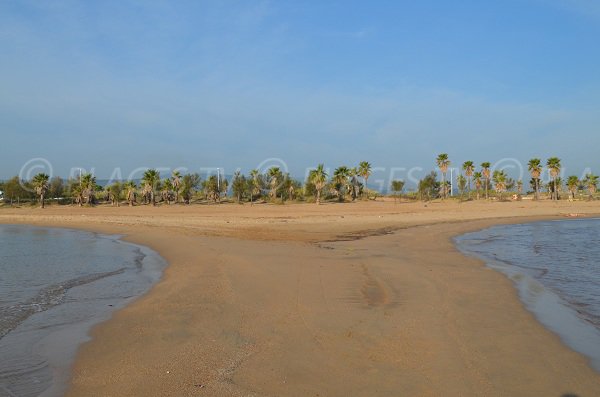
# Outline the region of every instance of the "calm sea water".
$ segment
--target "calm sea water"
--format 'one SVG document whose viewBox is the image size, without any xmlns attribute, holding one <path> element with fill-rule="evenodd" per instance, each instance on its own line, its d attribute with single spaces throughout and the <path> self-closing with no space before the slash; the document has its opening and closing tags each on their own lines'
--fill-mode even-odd
<svg viewBox="0 0 600 397">
<path fill-rule="evenodd" d="M 0 225 L 0 396 L 61 396 L 69 376 L 69 370 L 77 348 L 80 344 L 89 339 L 87 335 L 91 326 L 109 318 L 112 311 L 144 293 L 158 280 L 165 263 L 157 254 L 147 248 L 119 241 L 116 236 L 106 236 L 73 230 L 9 225 Z"/>
<path fill-rule="evenodd" d="M 540 322 L 558 334 L 567 345 L 588 357 L 595 368 L 600 371 L 600 219 L 581 219 L 541 222 L 518 225 L 497 226 L 477 232 L 464 235 L 456 238 L 459 249 L 468 254 L 474 255 L 484 260 L 489 266 L 502 272 L 513 280 L 526 307 L 534 313 Z"/>
</svg>

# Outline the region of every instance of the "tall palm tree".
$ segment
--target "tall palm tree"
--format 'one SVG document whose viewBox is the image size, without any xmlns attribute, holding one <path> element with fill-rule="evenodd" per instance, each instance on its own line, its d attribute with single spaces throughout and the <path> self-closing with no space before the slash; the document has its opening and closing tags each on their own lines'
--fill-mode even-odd
<svg viewBox="0 0 600 397">
<path fill-rule="evenodd" d="M 534 188 L 535 200 L 539 200 L 539 192 L 540 188 L 539 183 L 540 178 L 543 168 L 542 170 L 541 160 L 538 158 L 531 158 L 528 163 L 528 169 L 533 180 L 534 180 L 535 184 Z"/>
<path fill-rule="evenodd" d="M 504 170 L 496 170 L 493 174 L 493 180 L 495 187 L 496 192 L 499 194 L 499 199 L 502 200 L 502 195 L 505 190 L 506 190 L 507 176 Z"/>
<path fill-rule="evenodd" d="M 481 165 L 482 170 L 481 172 L 484 179 L 485 187 L 485 196 L 486 200 L 489 199 L 489 191 L 491 176 L 491 163 L 489 162 L 482 162 Z"/>
<path fill-rule="evenodd" d="M 436 163 L 442 174 L 442 183 L 443 193 L 442 191 L 443 198 L 447 198 L 447 186 L 445 182 L 446 180 L 446 174 L 451 163 L 447 154 L 445 153 L 441 153 L 443 154 L 439 154 L 436 160 Z"/>
<path fill-rule="evenodd" d="M 81 176 L 80 183 L 81 189 L 81 193 L 84 203 L 91 205 L 95 203 L 96 183 L 96 177 L 90 173 L 86 173 Z"/>
<path fill-rule="evenodd" d="M 483 176 L 481 172 L 474 172 L 473 177 L 475 183 L 477 198 L 478 201 L 480 198 L 480 192 L 482 185 L 482 180 Z"/>
<path fill-rule="evenodd" d="M 469 196 L 470 196 L 471 184 L 471 179 L 473 175 L 474 171 L 474 165 L 473 161 L 465 161 L 462 166 L 463 169 L 465 173 L 467 184 L 467 191 Z"/>
<path fill-rule="evenodd" d="M 48 191 L 49 187 L 49 175 L 43 173 L 39 173 L 34 176 L 31 182 L 36 191 L 36 195 L 40 196 L 41 208 L 45 208 L 45 196 Z"/>
<path fill-rule="evenodd" d="M 356 200 L 359 194 L 359 184 L 357 176 L 359 175 L 359 172 L 357 167 L 353 167 L 349 169 L 349 185 L 350 183 L 352 201 Z"/>
<path fill-rule="evenodd" d="M 344 196 L 348 189 L 349 179 L 350 170 L 345 166 L 339 166 L 334 172 L 332 181 L 338 196 L 339 201 L 344 201 Z"/>
<path fill-rule="evenodd" d="M 269 188 L 270 186 L 269 196 L 273 199 L 277 199 L 277 191 L 280 185 L 282 177 L 282 174 L 279 167 L 273 167 L 270 168 L 267 172 L 267 176 L 269 181 Z"/>
<path fill-rule="evenodd" d="M 561 160 L 556 157 L 552 157 L 547 160 L 547 165 L 551 178 L 552 178 L 554 187 L 553 192 L 553 199 L 557 201 L 559 197 L 558 194 L 558 183 L 557 178 L 560 173 L 561 169 Z"/>
<path fill-rule="evenodd" d="M 150 203 L 154 206 L 156 205 L 155 192 L 158 188 L 160 183 L 160 174 L 157 170 L 153 169 L 147 169 L 144 173 L 141 181 L 143 185 L 143 191 L 145 195 L 149 195 Z"/>
<path fill-rule="evenodd" d="M 571 200 L 574 200 L 576 194 L 579 189 L 580 183 L 581 183 L 578 177 L 576 176 L 569 176 L 567 179 L 567 187 L 569 191 L 571 196 Z"/>
<path fill-rule="evenodd" d="M 368 194 L 368 179 L 371 174 L 372 171 L 372 167 L 370 163 L 366 161 L 361 161 L 359 164 L 358 169 L 358 173 L 364 180 L 364 190 L 363 194 Z"/>
<path fill-rule="evenodd" d="M 461 202 L 464 198 L 464 195 L 467 189 L 467 178 L 461 174 L 460 173 L 457 177 L 457 186 L 459 190 L 460 194 L 460 198 Z"/>
<path fill-rule="evenodd" d="M 318 206 L 321 202 L 321 193 L 326 184 L 327 180 L 327 174 L 324 169 L 324 164 L 319 164 L 316 169 L 311 170 L 309 174 L 309 180 L 314 184 L 316 191 L 316 202 Z"/>
<path fill-rule="evenodd" d="M 598 181 L 599 177 L 596 175 L 590 173 L 586 175 L 584 181 L 583 181 L 588 190 L 589 194 L 589 199 L 592 200 L 594 199 L 594 194 L 596 193 Z"/>
<path fill-rule="evenodd" d="M 137 188 L 136 183 L 130 180 L 125 183 L 123 187 L 126 189 L 127 193 L 127 200 L 129 204 L 129 206 L 133 206 L 136 200 L 136 190 Z"/>
<path fill-rule="evenodd" d="M 172 178 L 171 176 L 172 181 L 171 183 L 173 189 L 175 193 L 175 202 L 179 204 L 179 196 L 181 184 L 181 173 L 176 170 L 172 172 Z"/>
<path fill-rule="evenodd" d="M 254 169 L 250 171 L 250 179 L 251 189 L 250 195 L 251 205 L 253 205 L 253 197 L 256 195 L 260 194 L 261 190 L 261 177 L 260 172 L 256 169 Z"/>
</svg>

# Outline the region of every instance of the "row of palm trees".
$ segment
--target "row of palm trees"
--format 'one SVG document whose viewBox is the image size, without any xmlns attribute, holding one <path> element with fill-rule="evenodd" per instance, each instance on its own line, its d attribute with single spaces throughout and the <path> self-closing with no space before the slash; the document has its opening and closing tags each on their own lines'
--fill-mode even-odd
<svg viewBox="0 0 600 397">
<path fill-rule="evenodd" d="M 372 166 L 368 161 L 362 161 L 355 167 L 341 166 L 335 169 L 330 177 L 322 163 L 310 171 L 304 186 L 277 167 L 272 167 L 263 173 L 255 169 L 245 176 L 238 172 L 232 178 L 232 189 L 234 197 L 240 202 L 245 199 L 252 203 L 258 198 L 265 196 L 272 200 L 293 200 L 301 190 L 307 195 L 313 196 L 317 204 L 321 204 L 325 195 L 343 201 L 347 198 L 355 200 L 368 194 L 368 180 L 372 172 Z M 228 190 L 228 180 L 214 175 L 201 183 L 198 174 L 183 174 L 175 170 L 168 178 L 162 179 L 159 172 L 154 169 L 148 169 L 143 175 L 138 186 L 134 181 L 116 182 L 102 189 L 96 183 L 96 178 L 91 174 L 84 174 L 72 183 L 70 190 L 74 203 L 80 206 L 85 204 L 92 205 L 98 201 L 98 196 L 103 194 L 106 200 L 118 206 L 123 195 L 130 206 L 134 205 L 140 200 L 142 204 L 156 205 L 159 200 L 168 204 L 181 202 L 189 203 L 196 192 L 201 187 L 207 199 L 217 203 Z M 516 186 L 520 196 L 524 183 L 520 180 L 515 183 L 503 170 L 492 170 L 490 162 L 482 162 L 478 170 L 473 161 L 464 161 L 457 179 L 459 190 L 464 191 L 470 196 L 473 182 L 476 189 L 476 198 L 480 199 L 482 187 L 487 200 L 492 186 L 501 199 L 503 193 Z M 541 180 L 542 173 L 547 170 L 552 179 L 548 187 L 552 200 L 558 200 L 562 182 L 559 176 L 561 171 L 561 159 L 551 156 L 544 165 L 539 158 L 533 158 L 528 163 L 528 170 L 531 176 L 531 183 L 536 201 L 540 198 Z M 599 177 L 589 173 L 581 180 L 575 176 L 569 176 L 566 184 L 572 199 L 581 188 L 587 189 L 591 199 L 596 192 Z M 436 164 L 441 173 L 441 184 L 439 184 L 439 194 L 442 199 L 448 198 L 451 183 L 446 176 L 451 164 L 448 154 L 442 153 L 436 157 Z M 31 183 L 43 207 L 48 190 L 49 176 L 42 173 L 32 178 Z M 392 181 L 392 191 L 401 191 L 404 185 L 404 181 Z"/>
<path fill-rule="evenodd" d="M 183 175 L 178 171 L 173 171 L 170 177 L 162 179 L 158 170 L 149 169 L 144 172 L 138 186 L 134 181 L 116 182 L 102 189 L 97 183 L 94 175 L 88 173 L 81 175 L 70 184 L 69 190 L 74 203 L 80 206 L 96 204 L 101 195 L 113 205 L 118 206 L 123 195 L 131 207 L 139 201 L 143 204 L 154 205 L 160 200 L 168 204 L 182 202 L 189 203 L 194 193 L 201 187 L 208 200 L 218 202 L 227 191 L 229 182 L 223 177 L 212 175 L 200 185 L 200 177 L 196 174 Z M 321 204 L 325 188 L 341 202 L 348 194 L 354 200 L 367 191 L 366 187 L 373 168 L 369 162 L 363 161 L 356 167 L 343 166 L 336 168 L 330 180 L 323 164 L 310 171 L 304 189 L 314 195 L 317 204 Z M 247 177 L 238 172 L 233 176 L 232 190 L 239 203 L 245 197 L 252 203 L 258 197 L 262 197 L 264 192 L 270 200 L 294 199 L 297 192 L 303 188 L 301 184 L 276 167 L 272 167 L 263 174 L 258 170 L 252 170 Z M 31 181 L 43 209 L 49 188 L 49 175 L 40 172 Z M 358 181 L 357 177 L 362 177 L 364 185 Z"/>
<path fill-rule="evenodd" d="M 489 199 L 489 190 L 493 182 L 494 188 L 500 195 L 507 190 L 508 185 L 515 185 L 504 170 L 497 170 L 491 171 L 491 162 L 484 162 L 480 164 L 481 169 L 477 171 L 473 161 L 464 161 L 461 168 L 462 172 L 456 177 L 460 189 L 470 193 L 472 180 L 474 181 L 477 191 L 477 199 L 481 198 L 479 192 L 483 186 L 485 193 L 485 198 Z M 567 180 L 567 186 L 571 195 L 571 199 L 575 198 L 575 193 L 583 188 L 588 190 L 590 199 L 596 193 L 599 176 L 589 173 L 581 180 L 576 176 L 569 176 Z M 552 200 L 558 200 L 562 182 L 559 176 L 562 169 L 561 160 L 557 157 L 549 157 L 546 162 L 545 166 L 551 178 L 548 186 Z M 544 166 L 540 158 L 531 158 L 528 163 L 528 168 L 531 178 L 530 182 L 534 191 L 534 199 L 539 201 L 541 188 L 540 184 Z M 450 182 L 445 179 L 451 163 L 448 154 L 442 153 L 436 157 L 436 164 L 442 175 L 440 194 L 445 199 L 449 193 Z M 523 192 L 523 180 L 518 180 L 516 184 L 519 195 Z"/>
</svg>

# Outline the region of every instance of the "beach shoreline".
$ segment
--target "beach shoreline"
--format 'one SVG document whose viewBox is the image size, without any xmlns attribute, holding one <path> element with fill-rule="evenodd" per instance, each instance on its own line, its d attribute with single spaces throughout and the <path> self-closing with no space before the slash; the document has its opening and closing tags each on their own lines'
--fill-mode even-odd
<svg viewBox="0 0 600 397">
<path fill-rule="evenodd" d="M 343 395 L 354 394 L 387 395 L 394 393 L 421 395 L 592 395 L 600 392 L 600 376 L 591 369 L 584 357 L 568 349 L 555 334 L 545 329 L 522 304 L 510 280 L 485 266 L 484 262 L 464 255 L 454 246 L 453 236 L 495 225 L 561 218 L 569 214 L 598 215 L 600 207 L 594 203 L 455 203 L 428 204 L 359 203 L 344 205 L 243 206 L 132 208 L 65 208 L 0 210 L 0 221 L 74 228 L 125 236 L 123 240 L 146 246 L 163 256 L 169 264 L 161 279 L 147 294 L 115 313 L 111 319 L 93 328 L 92 339 L 79 350 L 68 395 L 191 395 L 200 389 L 211 395 Z"/>
</svg>

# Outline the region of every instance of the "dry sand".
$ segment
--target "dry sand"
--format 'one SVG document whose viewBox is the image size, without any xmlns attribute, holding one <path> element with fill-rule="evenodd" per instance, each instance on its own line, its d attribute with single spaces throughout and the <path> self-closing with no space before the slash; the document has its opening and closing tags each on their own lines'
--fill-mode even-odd
<svg viewBox="0 0 600 397">
<path fill-rule="evenodd" d="M 590 368 L 585 358 L 565 347 L 558 337 L 539 324 L 522 306 L 510 281 L 475 259 L 462 256 L 452 244 L 451 236 L 495 224 L 562 217 L 568 214 L 600 214 L 600 203 L 536 202 L 491 203 L 419 203 L 367 202 L 346 204 L 310 205 L 238 205 L 93 208 L 0 209 L 0 222 L 69 227 L 125 235 L 127 240 L 153 248 L 170 263 L 162 280 L 145 295 L 93 330 L 93 340 L 80 349 L 73 372 L 69 396 L 573 396 L 588 397 L 600 396 L 600 376 Z"/>
</svg>

